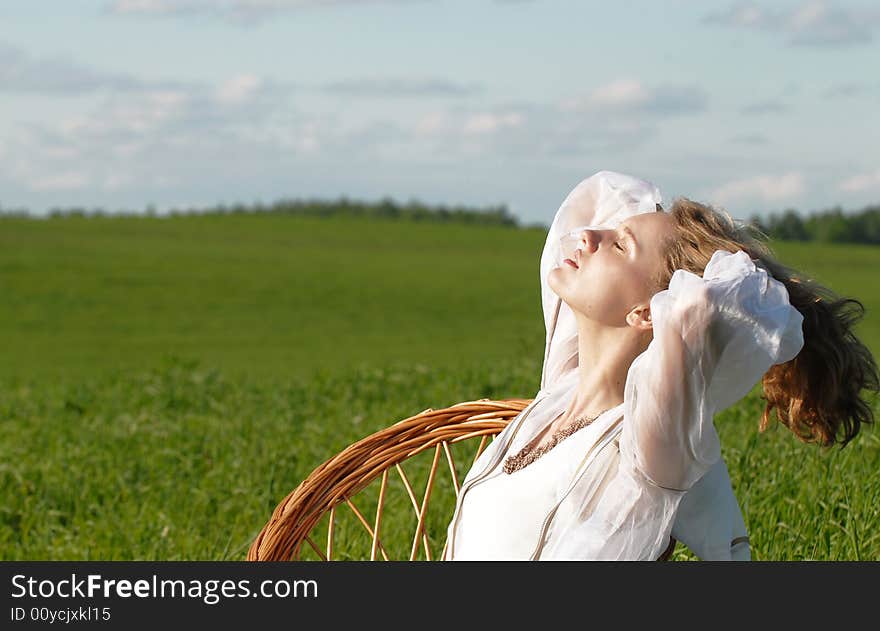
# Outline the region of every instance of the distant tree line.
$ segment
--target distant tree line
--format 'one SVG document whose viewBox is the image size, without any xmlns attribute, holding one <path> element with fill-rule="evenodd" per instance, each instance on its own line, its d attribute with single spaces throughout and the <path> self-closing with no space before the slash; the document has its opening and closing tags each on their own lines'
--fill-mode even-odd
<svg viewBox="0 0 880 631">
<path fill-rule="evenodd" d="M 221 204 L 200 208 L 170 209 L 164 216 L 275 213 L 318 217 L 347 216 L 387 218 L 417 221 L 452 222 L 520 227 L 517 219 L 504 204 L 485 208 L 440 205 L 430 206 L 414 200 L 400 204 L 388 197 L 372 202 L 351 200 L 344 196 L 336 200 L 296 199 L 282 199 L 270 204 Z M 805 217 L 792 208 L 763 217 L 753 214 L 748 222 L 773 239 L 792 241 L 838 242 L 880 244 L 880 205 L 872 205 L 853 213 L 844 211 L 839 207 L 813 213 Z M 151 205 L 141 212 L 122 209 L 110 212 L 100 208 L 87 209 L 82 207 L 52 208 L 47 215 L 51 217 L 77 217 L 120 215 L 133 216 L 159 216 L 156 208 Z M 19 209 L 11 210 L 0 207 L 0 217 L 34 217 L 29 212 Z M 523 227 L 546 230 L 550 227 L 540 222 Z"/>
<path fill-rule="evenodd" d="M 814 213 L 805 218 L 791 208 L 779 213 L 773 213 L 764 218 L 754 215 L 749 220 L 753 225 L 773 239 L 793 241 L 807 241 L 873 244 L 880 244 L 880 205 L 872 205 L 854 213 L 846 213 L 839 207 Z"/>
<path fill-rule="evenodd" d="M 162 215 L 172 216 L 189 215 L 264 214 L 268 213 L 323 217 L 340 216 L 376 217 L 418 221 L 452 222 L 499 225 L 518 227 L 518 220 L 504 204 L 485 208 L 472 208 L 459 205 L 451 206 L 440 205 L 431 206 L 412 200 L 406 203 L 398 203 L 387 197 L 375 202 L 356 201 L 343 197 L 337 200 L 318 200 L 282 199 L 270 204 L 259 203 L 226 205 L 222 204 L 201 208 L 171 209 Z M 117 210 L 112 213 L 100 208 L 87 209 L 82 207 L 52 208 L 47 214 L 51 217 L 75 217 L 120 215 L 133 216 L 159 216 L 154 206 L 149 206 L 143 211 Z M 33 216 L 25 210 L 10 210 L 0 208 L 0 216 L 28 217 Z"/>
</svg>

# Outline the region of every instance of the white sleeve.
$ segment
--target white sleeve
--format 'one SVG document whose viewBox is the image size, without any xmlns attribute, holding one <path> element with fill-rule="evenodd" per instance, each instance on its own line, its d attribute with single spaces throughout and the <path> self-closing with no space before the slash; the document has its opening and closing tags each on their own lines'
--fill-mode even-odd
<svg viewBox="0 0 880 631">
<path fill-rule="evenodd" d="M 789 304 L 786 287 L 753 262 L 744 251 L 732 253 L 721 250 L 715 252 L 701 277 L 684 270 L 676 270 L 667 289 L 656 294 L 651 301 L 654 338 L 646 351 L 637 357 L 630 368 L 625 385 L 624 418 L 620 442 L 621 466 L 630 469 L 636 477 L 664 489 L 686 491 L 720 458 L 720 446 L 712 416 L 745 396 L 771 366 L 794 358 L 803 346 L 801 314 Z"/>
<path fill-rule="evenodd" d="M 564 560 L 654 560 L 665 549 L 674 526 L 677 513 L 690 489 L 711 488 L 694 485 L 720 460 L 720 447 L 712 415 L 743 397 L 771 365 L 792 359 L 802 347 L 802 316 L 790 305 L 785 287 L 753 264 L 746 253 L 715 252 L 701 277 L 680 269 L 674 273 L 669 288 L 655 295 L 651 303 L 655 337 L 649 346 L 631 365 L 625 385 L 622 423 L 619 438 L 619 459 L 615 466 L 598 466 L 596 475 L 583 476 L 560 505 L 541 558 Z M 724 541 L 725 551 L 703 545 L 690 529 L 685 537 L 709 558 L 748 559 L 748 547 L 742 537 L 746 528 L 733 519 L 738 508 L 731 492 L 709 508 L 732 517 L 724 526 L 739 536 Z M 715 519 L 720 515 L 704 513 L 685 502 L 685 511 L 696 511 L 700 518 Z"/>
<path fill-rule="evenodd" d="M 719 458 L 706 473 L 684 495 L 678 507 L 671 534 L 676 540 L 682 543 L 702 560 L 722 561 L 727 560 L 750 560 L 750 550 L 746 527 L 739 504 L 733 492 L 728 470 L 724 458 Z"/>
</svg>

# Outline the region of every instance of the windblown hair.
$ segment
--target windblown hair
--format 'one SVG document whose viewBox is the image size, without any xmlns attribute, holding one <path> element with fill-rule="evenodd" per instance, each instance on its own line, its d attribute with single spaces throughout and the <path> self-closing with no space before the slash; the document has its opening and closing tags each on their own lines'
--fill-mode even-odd
<svg viewBox="0 0 880 631">
<path fill-rule="evenodd" d="M 787 427 L 801 440 L 827 446 L 839 443 L 843 446 L 859 433 L 861 425 L 874 422 L 872 406 L 862 397 L 862 390 L 878 391 L 878 367 L 870 351 L 854 334 L 853 327 L 864 316 L 864 305 L 856 299 L 841 297 L 828 288 L 779 262 L 767 244 L 768 237 L 752 226 L 738 223 L 726 212 L 680 196 L 674 200 L 669 212 L 674 221 L 675 235 L 667 244 L 665 264 L 657 279 L 659 288 L 667 288 L 675 269 L 685 269 L 701 276 L 715 250 L 744 251 L 787 289 L 791 305 L 803 315 L 804 346 L 794 359 L 771 367 L 762 377 L 763 397 L 766 403 L 759 426 L 761 432 L 771 425 L 771 413 L 775 410 L 777 420 Z"/>
</svg>

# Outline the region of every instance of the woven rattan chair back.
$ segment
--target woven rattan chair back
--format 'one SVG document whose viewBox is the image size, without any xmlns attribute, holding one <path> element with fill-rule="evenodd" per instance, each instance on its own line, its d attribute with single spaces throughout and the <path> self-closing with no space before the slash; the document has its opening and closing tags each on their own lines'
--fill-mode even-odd
<svg viewBox="0 0 880 631">
<path fill-rule="evenodd" d="M 319 466 L 276 506 L 270 518 L 248 549 L 247 560 L 255 561 L 302 560 L 303 553 L 310 550 L 321 560 L 333 560 L 336 508 L 348 508 L 369 537 L 369 551 L 363 551 L 359 558 L 363 560 L 392 560 L 381 538 L 382 519 L 390 470 L 394 470 L 400 477 L 417 521 L 407 560 L 417 560 L 421 541 L 425 560 L 444 557 L 446 542 L 437 558 L 432 556 L 429 536 L 425 527 L 431 493 L 434 487 L 442 454 L 446 460 L 456 498 L 461 490 L 451 446 L 480 438 L 471 465 L 482 452 L 488 440 L 492 439 L 533 400 L 529 399 L 512 399 L 498 400 L 480 399 L 461 403 L 438 410 L 428 409 L 354 443 Z M 402 464 L 410 458 L 432 448 L 433 455 L 421 501 Z M 374 518 L 370 523 L 354 501 L 354 497 L 381 476 Z M 328 517 L 323 548 L 316 543 L 313 531 L 324 517 Z M 670 538 L 669 546 L 658 560 L 670 560 L 676 541 Z"/>
<path fill-rule="evenodd" d="M 425 521 L 442 453 L 446 460 L 456 497 L 460 487 L 451 445 L 479 439 L 473 461 L 481 454 L 488 440 L 496 435 L 530 403 L 532 399 L 514 399 L 498 400 L 480 399 L 460 403 L 438 410 L 428 409 L 354 443 L 319 466 L 276 506 L 271 517 L 251 545 L 247 555 L 247 560 L 301 560 L 306 545 L 322 560 L 333 560 L 334 530 L 337 508 L 350 509 L 371 540 L 370 549 L 363 554 L 363 560 L 391 560 L 381 537 L 382 519 L 389 473 L 393 469 L 400 477 L 417 519 L 408 560 L 417 560 L 420 540 L 427 560 L 433 560 Z M 405 460 L 432 448 L 434 452 L 424 491 L 420 501 L 403 466 Z M 356 506 L 353 497 L 381 476 L 375 515 L 372 524 Z M 315 542 L 312 532 L 324 516 L 330 516 L 326 526 L 326 545 L 321 547 Z M 445 553 L 445 542 L 439 558 Z"/>
</svg>

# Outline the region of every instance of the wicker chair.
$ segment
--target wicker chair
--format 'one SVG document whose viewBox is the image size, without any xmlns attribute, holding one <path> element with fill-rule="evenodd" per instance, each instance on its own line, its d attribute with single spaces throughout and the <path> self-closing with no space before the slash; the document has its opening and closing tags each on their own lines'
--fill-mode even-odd
<svg viewBox="0 0 880 631">
<path fill-rule="evenodd" d="M 319 466 L 276 506 L 271 517 L 250 546 L 246 559 L 253 561 L 303 560 L 303 552 L 312 551 L 320 560 L 332 560 L 338 508 L 347 506 L 370 538 L 370 550 L 362 554 L 362 560 L 392 560 L 380 537 L 389 473 L 393 468 L 399 474 L 415 515 L 416 523 L 408 560 L 417 560 L 421 540 L 425 560 L 432 560 L 429 534 L 425 527 L 428 508 L 442 452 L 447 460 L 456 498 L 460 487 L 451 445 L 480 438 L 473 459 L 474 463 L 488 441 L 496 435 L 533 400 L 516 398 L 501 400 L 482 399 L 460 403 L 439 410 L 427 409 L 352 444 Z M 403 468 L 403 462 L 433 447 L 433 460 L 428 471 L 424 494 L 419 502 L 409 477 Z M 374 519 L 371 525 L 352 498 L 381 476 Z M 315 541 L 314 532 L 319 522 L 326 531 L 326 546 L 322 550 Z M 671 556 L 674 541 L 662 558 Z M 445 544 L 438 558 L 442 558 L 446 548 Z"/>
</svg>

